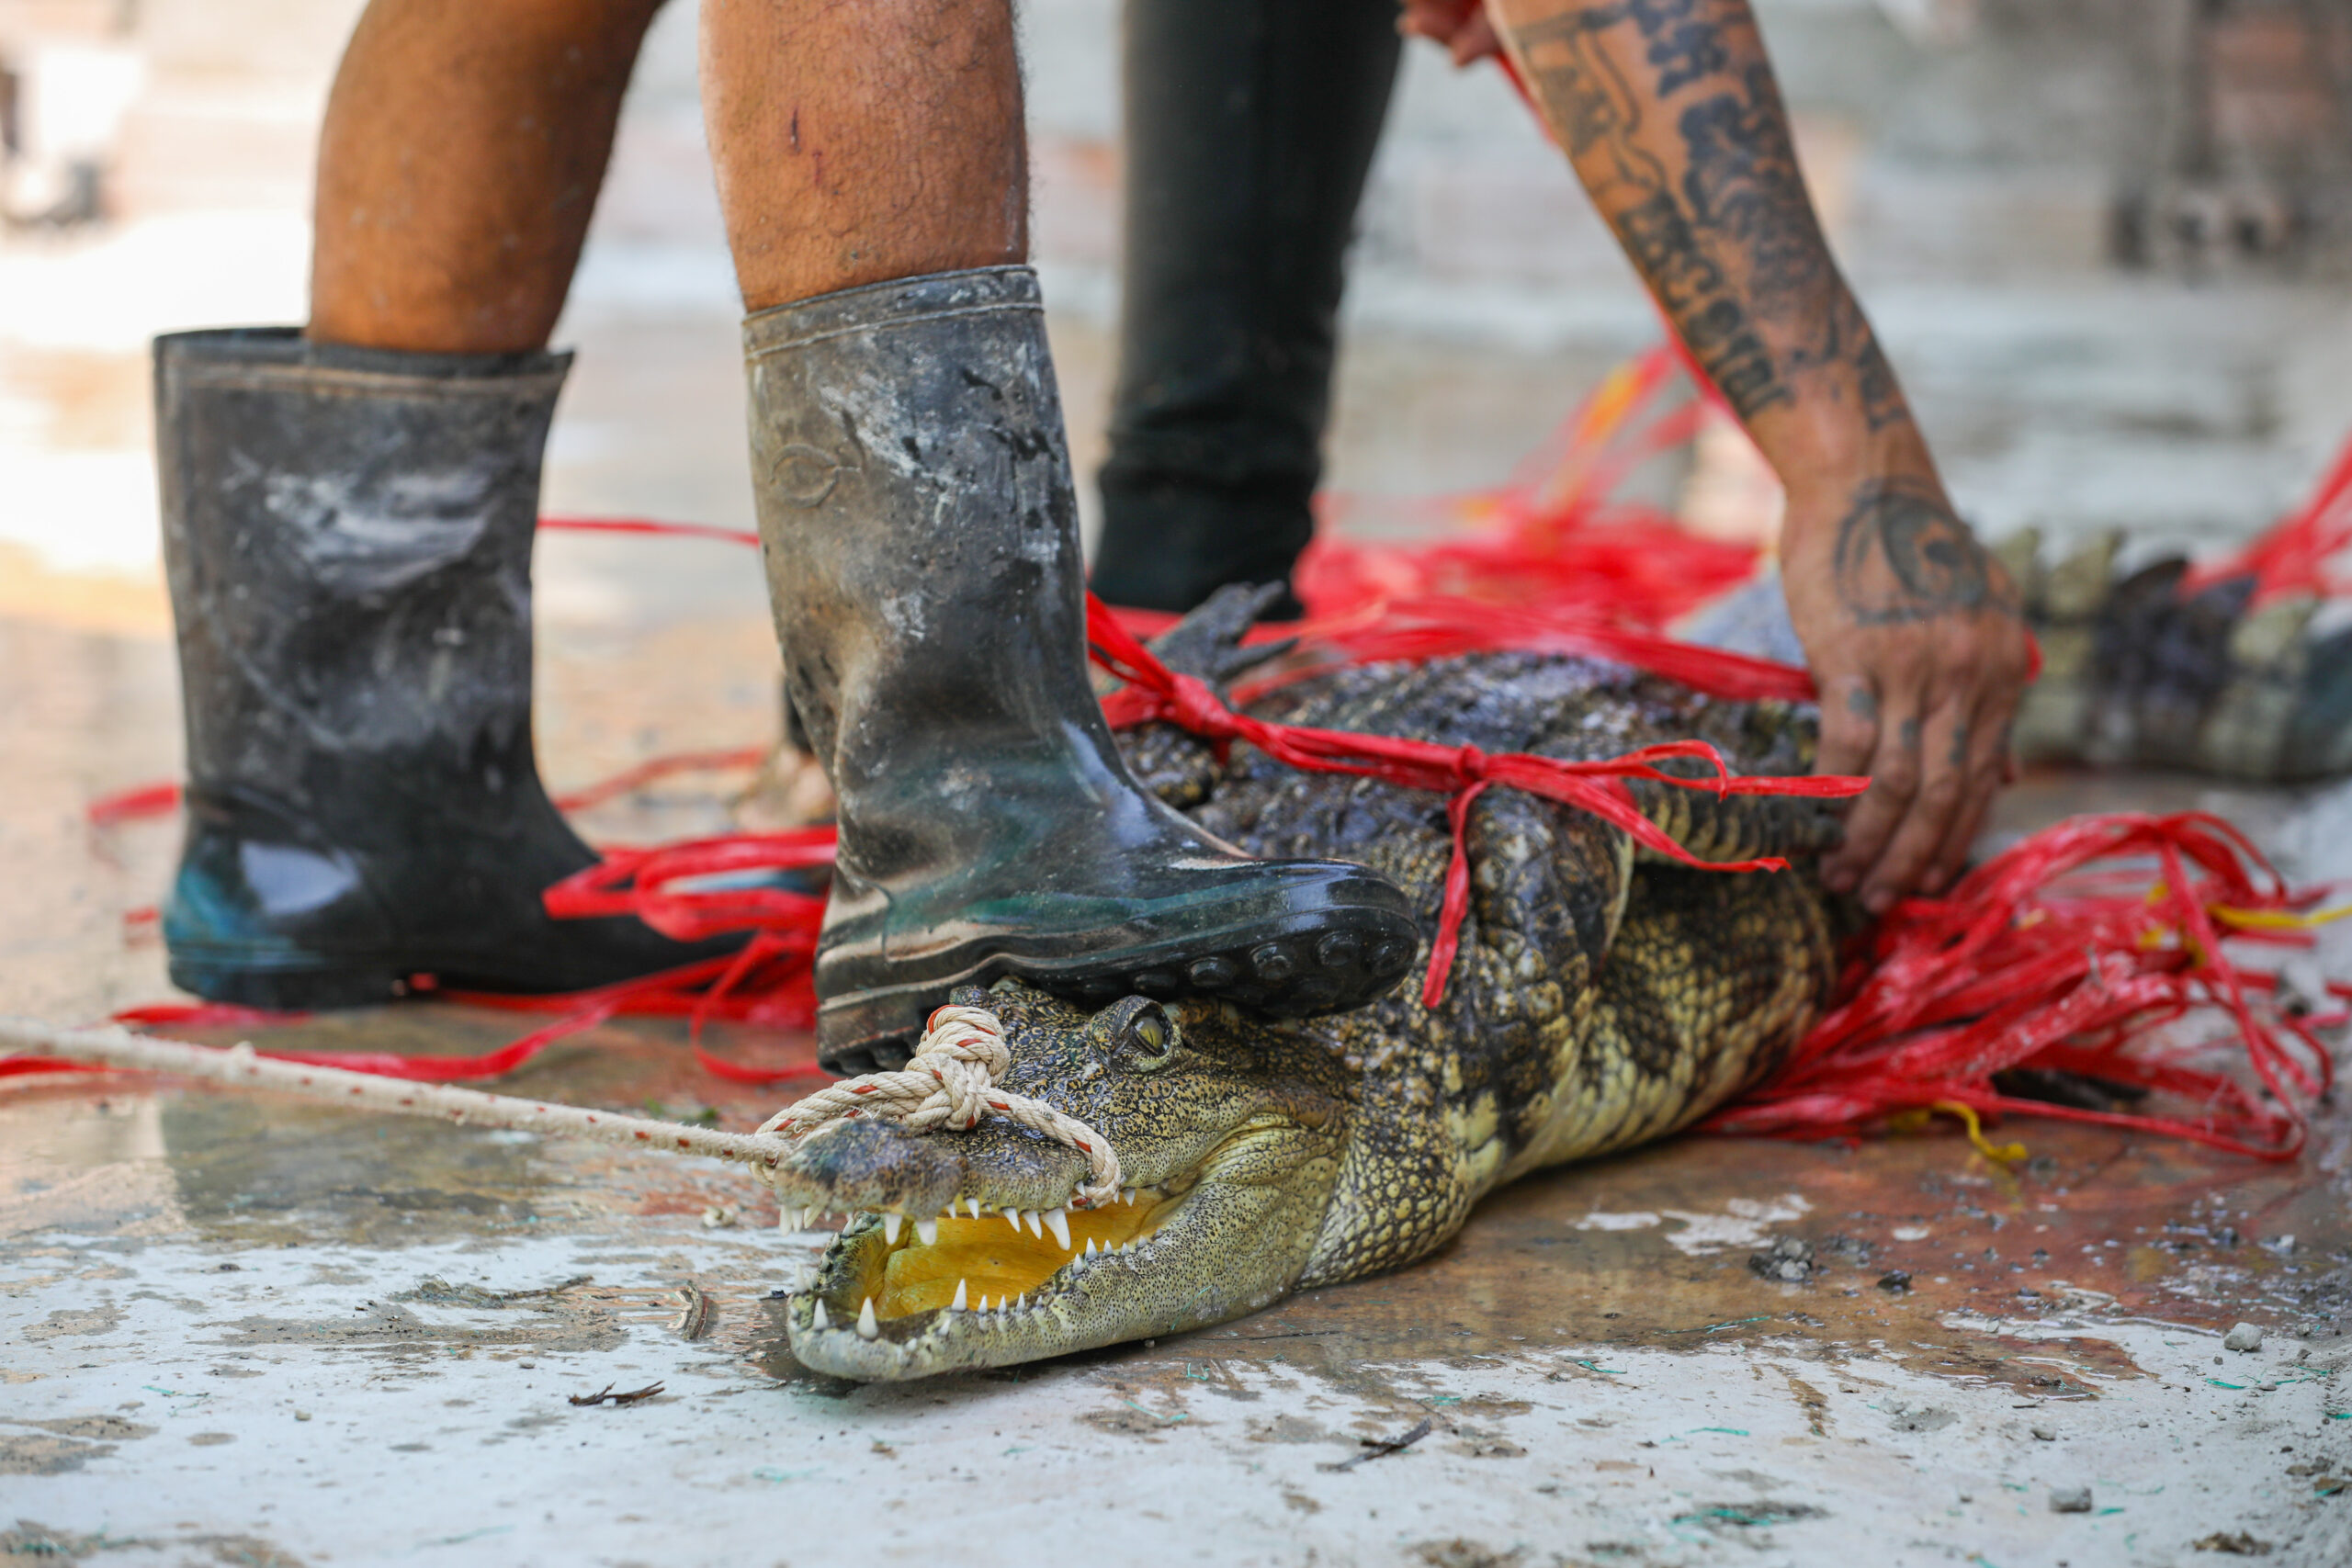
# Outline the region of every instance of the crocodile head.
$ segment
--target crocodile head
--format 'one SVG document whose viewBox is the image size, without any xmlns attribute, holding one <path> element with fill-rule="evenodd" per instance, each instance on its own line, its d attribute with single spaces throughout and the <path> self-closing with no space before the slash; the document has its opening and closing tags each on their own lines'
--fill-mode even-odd
<svg viewBox="0 0 2352 1568">
<path fill-rule="evenodd" d="M 775 1176 L 783 1202 L 851 1213 L 854 1217 L 825 1253 L 813 1283 L 789 1304 L 789 1335 L 796 1357 L 814 1370 L 865 1381 L 906 1380 L 957 1369 L 1021 1362 L 1227 1320 L 1280 1299 L 1307 1264 L 1329 1207 L 1349 1120 L 1344 1068 L 1291 1031 L 1213 1002 L 1164 1003 L 1133 996 L 1093 1011 L 1009 981 L 957 991 L 956 1003 L 990 1009 L 1002 1021 L 1012 1064 L 1001 1087 L 1044 1100 L 1101 1132 L 1117 1151 L 1126 1188 L 1118 1200 L 1092 1210 L 1069 1207 L 1088 1168 L 1075 1150 L 997 1117 L 969 1131 L 909 1132 L 894 1122 L 846 1119 L 809 1135 Z"/>
</svg>

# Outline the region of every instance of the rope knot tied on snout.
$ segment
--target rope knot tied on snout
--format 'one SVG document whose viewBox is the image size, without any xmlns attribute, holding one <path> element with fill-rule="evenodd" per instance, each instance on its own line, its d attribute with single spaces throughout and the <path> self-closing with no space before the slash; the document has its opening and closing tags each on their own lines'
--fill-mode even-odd
<svg viewBox="0 0 2352 1568">
<path fill-rule="evenodd" d="M 1120 1191 L 1120 1166 L 1108 1140 L 1085 1123 L 1044 1102 L 997 1087 L 1012 1065 L 1001 1020 L 985 1009 L 950 1005 L 933 1012 L 914 1055 L 903 1068 L 850 1078 L 806 1098 L 769 1119 L 758 1131 L 797 1139 L 834 1121 L 866 1116 L 898 1121 L 910 1132 L 970 1131 L 991 1111 L 1080 1152 L 1089 1163 L 1089 1179 L 1077 1190 L 1071 1206 L 1091 1208 L 1109 1202 Z"/>
</svg>

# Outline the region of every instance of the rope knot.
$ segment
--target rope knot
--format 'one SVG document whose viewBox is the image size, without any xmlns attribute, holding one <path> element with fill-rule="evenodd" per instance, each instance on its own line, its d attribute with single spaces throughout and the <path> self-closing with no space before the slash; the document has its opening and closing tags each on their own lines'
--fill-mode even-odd
<svg viewBox="0 0 2352 1568">
<path fill-rule="evenodd" d="M 944 1095 L 944 1108 L 924 1125 L 942 1122 L 956 1131 L 968 1131 L 977 1125 L 989 1108 L 988 1092 L 1010 1068 L 1010 1053 L 1003 1041 L 1001 1022 L 993 1014 L 978 1009 L 948 1006 L 936 1010 L 928 1021 L 925 1035 L 909 1069 L 929 1074 L 939 1086 L 939 1094 L 928 1098 L 909 1121 L 931 1111 L 934 1101 Z"/>
<path fill-rule="evenodd" d="M 1202 739 L 1219 740 L 1235 739 L 1239 732 L 1233 715 L 1208 683 L 1193 675 L 1170 671 L 1170 682 L 1164 698 L 1171 721 Z"/>
<path fill-rule="evenodd" d="M 1040 1100 L 996 1088 L 1012 1065 L 1001 1020 L 987 1010 L 950 1005 L 933 1012 L 913 1057 L 900 1070 L 866 1075 L 840 1082 L 802 1100 L 770 1118 L 758 1131 L 797 1140 L 831 1122 L 859 1115 L 897 1120 L 914 1134 L 940 1127 L 967 1133 L 991 1111 L 1076 1150 L 1089 1160 L 1089 1179 L 1074 1194 L 1073 1206 L 1090 1209 L 1109 1201 L 1120 1190 L 1120 1167 L 1108 1141 L 1091 1128 Z"/>
</svg>

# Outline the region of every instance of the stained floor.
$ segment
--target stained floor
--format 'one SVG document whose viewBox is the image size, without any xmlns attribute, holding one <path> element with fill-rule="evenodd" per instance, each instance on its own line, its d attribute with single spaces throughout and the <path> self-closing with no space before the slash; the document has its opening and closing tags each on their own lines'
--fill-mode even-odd
<svg viewBox="0 0 2352 1568">
<path fill-rule="evenodd" d="M 773 1205 L 725 1169 L 134 1080 L 18 1080 L 0 1093 L 0 1536 L 8 1551 L 99 1562 L 822 1562 L 1032 1561 L 1044 1550 L 1121 1562 L 1500 1564 L 1883 1562 L 2187 1564 L 2266 1546 L 2272 1562 L 2341 1563 L 2352 1551 L 2352 1226 L 2345 1203 L 2352 1122 L 2324 1108 L 2304 1157 L 2279 1167 L 2098 1129 L 2013 1124 L 2031 1157 L 1997 1166 L 1945 1129 L 1854 1145 L 1690 1139 L 1524 1182 L 1493 1199 L 1439 1258 L 1201 1333 L 1005 1372 L 865 1389 L 810 1375 L 791 1360 L 773 1294 L 799 1280 L 821 1236 L 779 1235 Z M 103 605 L 0 619 L 0 727 L 9 737 L 10 786 L 0 799 L 0 1008 L 77 1020 L 168 994 L 148 922 L 175 845 L 169 821 L 89 829 L 90 798 L 173 770 L 177 747 L 170 657 L 150 611 Z M 622 612 L 555 616 L 542 634 L 542 743 L 551 778 L 573 784 L 656 750 L 754 743 L 774 733 L 774 698 L 755 590 L 741 608 L 696 619 Z M 516 1093 L 754 1125 L 775 1098 L 700 1074 L 669 1025 L 617 1023 L 551 1051 L 510 1084 Z M 2214 805 L 2324 867 L 2344 807 L 2333 792 L 2215 791 L 2188 781 L 2031 780 L 1997 832 L 2097 804 Z M 280 1028 L 267 1043 L 463 1054 L 503 1043 L 522 1027 L 510 1016 L 425 1003 Z M 615 841 L 707 829 L 735 812 L 736 778 L 682 779 L 590 816 L 589 830 Z M 621 546 L 551 544 L 543 578 L 588 604 Z M 805 1060 L 807 1039 L 736 1033 L 716 1047 L 748 1061 Z M 2267 1330 L 2260 1350 L 2224 1351 L 2220 1335 L 2242 1320 Z M 2087 1486 L 2088 1512 L 2054 1512 L 2054 1494 Z M 572 1403 L 662 1385 L 629 1404 Z"/>
</svg>

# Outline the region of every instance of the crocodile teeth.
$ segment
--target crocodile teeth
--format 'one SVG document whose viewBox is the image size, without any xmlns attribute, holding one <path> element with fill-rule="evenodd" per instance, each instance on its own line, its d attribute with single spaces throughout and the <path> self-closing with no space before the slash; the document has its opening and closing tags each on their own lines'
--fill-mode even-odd
<svg viewBox="0 0 2352 1568">
<path fill-rule="evenodd" d="M 971 1217 L 977 1220 L 983 1216 L 983 1207 L 979 1200 L 976 1198 L 967 1199 L 970 1210 Z"/>
<path fill-rule="evenodd" d="M 819 1330 L 824 1330 L 830 1327 L 829 1315 L 823 1302 L 820 1299 L 815 1302 L 813 1311 L 813 1326 Z"/>
<path fill-rule="evenodd" d="M 936 1246 L 938 1237 L 938 1226 L 936 1219 L 917 1220 L 915 1226 L 917 1236 L 921 1245 L 927 1247 Z"/>
<path fill-rule="evenodd" d="M 984 1294 L 979 1299 L 978 1310 L 982 1313 L 989 1313 L 991 1309 L 991 1298 Z"/>
<path fill-rule="evenodd" d="M 1017 1234 L 1021 1229 L 1021 1215 L 1019 1210 L 1010 1209 L 999 1211 Z"/>
<path fill-rule="evenodd" d="M 1087 1257 L 1093 1257 L 1098 1249 L 1095 1240 L 1090 1236 L 1086 1241 L 1082 1256 Z"/>
<path fill-rule="evenodd" d="M 960 1278 L 949 1310 L 960 1311 L 967 1310 L 967 1280 Z"/>
<path fill-rule="evenodd" d="M 1042 1237 L 1043 1232 L 1040 1213 L 1036 1211 L 1023 1211 L 1020 1216 L 1020 1223 L 1025 1224 L 1032 1235 Z"/>
<path fill-rule="evenodd" d="M 897 1241 L 903 1224 L 903 1215 L 894 1212 L 886 1212 L 881 1216 L 883 1228 L 887 1243 L 895 1245 Z"/>
<path fill-rule="evenodd" d="M 1138 1189 L 1127 1188 L 1122 1191 L 1121 1200 L 1123 1203 L 1131 1205 L 1136 1201 Z"/>
<path fill-rule="evenodd" d="M 861 1337 L 870 1340 L 878 1337 L 878 1324 L 871 1298 L 867 1296 L 864 1300 L 855 1330 Z"/>
<path fill-rule="evenodd" d="M 1057 1208 L 1043 1214 L 1042 1218 L 1045 1227 L 1052 1233 L 1058 1246 L 1065 1250 L 1070 1249 L 1071 1244 L 1066 1208 Z M 1036 1218 L 1033 1215 L 1033 1226 Z"/>
</svg>

